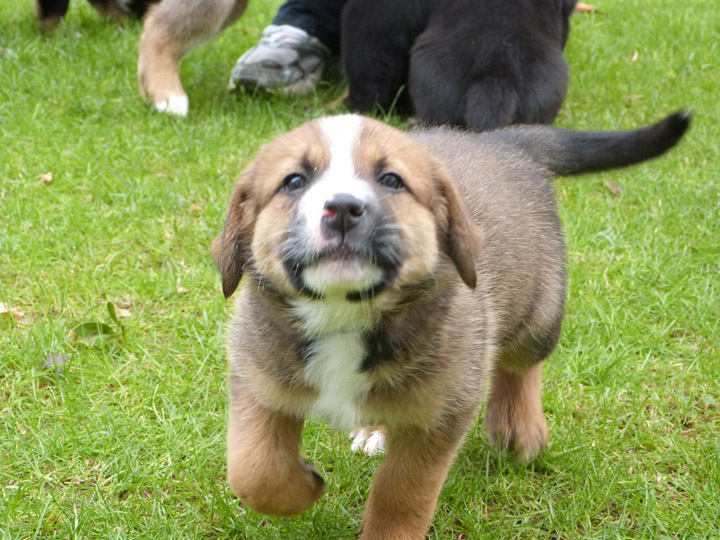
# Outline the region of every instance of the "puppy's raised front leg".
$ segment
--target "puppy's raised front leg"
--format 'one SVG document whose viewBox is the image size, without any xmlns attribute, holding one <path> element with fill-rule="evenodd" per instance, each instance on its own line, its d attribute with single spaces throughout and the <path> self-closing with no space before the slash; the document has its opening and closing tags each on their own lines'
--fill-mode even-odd
<svg viewBox="0 0 720 540">
<path fill-rule="evenodd" d="M 245 386 L 233 380 L 231 391 L 231 406 L 227 442 L 228 481 L 234 493 L 252 510 L 269 515 L 295 515 L 307 510 L 324 492 L 324 480 L 299 454 L 303 420 L 274 411 L 260 404 Z"/>
<path fill-rule="evenodd" d="M 474 415 L 469 413 L 465 421 L 457 420 L 452 427 L 427 431 L 417 429 L 401 431 L 388 429 L 387 456 L 376 472 L 363 517 L 359 540 L 422 540 L 426 537 L 437 503 L 440 492 L 468 426 Z"/>
</svg>

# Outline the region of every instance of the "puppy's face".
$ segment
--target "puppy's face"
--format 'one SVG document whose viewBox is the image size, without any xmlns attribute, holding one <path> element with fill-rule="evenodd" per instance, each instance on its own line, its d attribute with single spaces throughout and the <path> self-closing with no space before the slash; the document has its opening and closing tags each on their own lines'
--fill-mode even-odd
<svg viewBox="0 0 720 540">
<path fill-rule="evenodd" d="M 379 122 L 357 116 L 339 116 L 311 121 L 267 144 L 243 174 L 233 195 L 224 232 L 215 240 L 213 252 L 223 277 L 223 287 L 226 297 L 233 293 L 245 269 L 253 272 L 259 282 L 286 296 L 308 296 L 318 298 L 343 297 L 349 301 L 360 301 L 374 297 L 389 289 L 421 281 L 432 275 L 444 253 L 453 261 L 464 281 L 471 287 L 475 284 L 474 261 L 480 246 L 479 235 L 442 167 L 421 147 L 401 132 Z"/>
</svg>

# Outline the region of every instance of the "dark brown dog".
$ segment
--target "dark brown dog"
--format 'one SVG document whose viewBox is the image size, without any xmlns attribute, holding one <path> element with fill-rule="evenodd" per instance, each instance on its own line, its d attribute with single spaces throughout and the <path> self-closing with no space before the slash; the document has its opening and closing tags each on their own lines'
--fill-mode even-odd
<svg viewBox="0 0 720 540">
<path fill-rule="evenodd" d="M 226 225 L 212 246 L 226 297 L 234 293 L 244 275 L 228 337 L 231 400 L 228 434 L 228 476 L 231 488 L 249 508 L 268 514 L 291 515 L 307 510 L 324 491 L 323 479 L 299 454 L 304 417 L 315 413 L 340 427 L 385 426 L 373 435 L 357 435 L 367 440 L 387 438 L 387 455 L 375 474 L 362 522 L 361 539 L 424 539 L 427 532 L 444 479 L 489 387 L 485 423 L 490 440 L 522 461 L 534 458 L 546 444 L 548 433 L 541 402 L 541 364 L 557 344 L 563 313 L 565 278 L 564 246 L 550 181 L 552 177 L 629 165 L 659 155 L 677 143 L 689 125 L 689 116 L 677 114 L 647 128 L 625 132 L 578 132 L 535 126 L 478 134 L 441 129 L 406 134 L 374 120 L 351 115 L 313 120 L 265 145 L 242 175 L 230 201 Z"/>
</svg>

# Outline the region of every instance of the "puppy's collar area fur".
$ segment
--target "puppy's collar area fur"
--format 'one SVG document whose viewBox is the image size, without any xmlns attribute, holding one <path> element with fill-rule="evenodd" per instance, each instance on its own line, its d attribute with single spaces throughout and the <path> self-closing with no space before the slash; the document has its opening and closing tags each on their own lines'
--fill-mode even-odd
<svg viewBox="0 0 720 540">
<path fill-rule="evenodd" d="M 369 331 L 377 325 L 383 311 L 382 300 L 374 300 L 370 302 L 348 302 L 341 298 L 318 300 L 306 298 L 298 298 L 288 300 L 291 317 L 296 320 L 302 334 L 308 338 L 314 338 L 336 334 L 356 333 Z"/>
</svg>

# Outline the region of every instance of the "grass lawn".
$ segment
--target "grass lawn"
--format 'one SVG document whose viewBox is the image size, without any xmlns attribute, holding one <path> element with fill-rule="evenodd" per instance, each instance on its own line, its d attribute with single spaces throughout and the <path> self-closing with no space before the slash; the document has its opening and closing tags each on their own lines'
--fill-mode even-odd
<svg viewBox="0 0 720 540">
<path fill-rule="evenodd" d="M 254 1 L 245 17 L 214 41 L 188 53 L 180 71 L 190 98 L 190 114 L 184 121 L 154 113 L 139 98 L 134 74 L 141 23 L 110 24 L 99 19 L 86 2 L 74 0 L 65 23 L 51 35 L 35 29 L 31 0 L 0 0 L 0 303 L 0 480 L 0 528 L 2 540 L 36 538 L 160 538 L 317 539 L 354 537 L 377 459 L 351 454 L 346 435 L 309 420 L 303 449 L 329 483 L 326 495 L 311 511 L 295 519 L 270 519 L 240 508 L 225 483 L 226 362 L 222 335 L 230 306 L 223 298 L 208 247 L 222 225 L 234 178 L 264 141 L 322 113 L 324 104 L 342 93 L 342 83 L 322 84 L 314 96 L 297 98 L 229 94 L 225 86 L 236 57 L 253 44 L 279 2 Z M 569 299 L 561 344 L 547 363 L 544 397 L 551 432 L 549 447 L 534 465 L 516 468 L 489 448 L 477 423 L 442 491 L 430 539 L 720 538 L 720 61 L 720 13 L 716 0 L 595 0 L 602 14 L 574 16 L 567 54 L 572 73 L 568 98 L 556 124 L 579 129 L 632 128 L 686 106 L 695 110 L 695 121 L 685 140 L 666 157 L 629 169 L 555 182 L 568 245 Z M 61 374 L 46 365 L 47 356 L 64 361 Z M 101 335 L 87 338 L 89 324 Z"/>
</svg>

